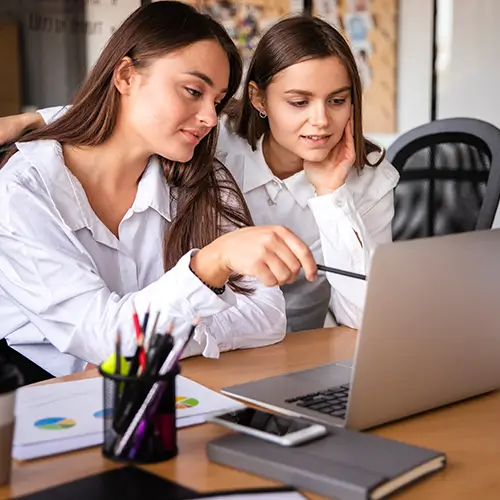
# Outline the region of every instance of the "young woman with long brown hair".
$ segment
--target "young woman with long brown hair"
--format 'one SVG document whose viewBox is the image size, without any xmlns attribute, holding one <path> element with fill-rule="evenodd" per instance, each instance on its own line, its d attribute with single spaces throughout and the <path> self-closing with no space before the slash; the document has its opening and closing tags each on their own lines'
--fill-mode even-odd
<svg viewBox="0 0 500 500">
<path fill-rule="evenodd" d="M 353 53 L 341 33 L 319 17 L 297 16 L 281 20 L 267 31 L 256 48 L 245 79 L 242 99 L 228 109 L 229 117 L 224 119 L 218 142 L 218 156 L 231 171 L 243 192 L 255 224 L 284 224 L 308 244 L 317 262 L 363 275 L 368 274 L 371 256 L 376 245 L 392 241 L 391 222 L 394 214 L 393 191 L 399 177 L 397 172 L 384 158 L 384 150 L 363 136 L 362 103 L 362 86 Z M 302 275 L 295 281 L 282 287 L 285 295 L 289 330 L 323 327 L 328 308 L 332 310 L 338 323 L 359 328 L 363 313 L 366 282 L 328 272 L 311 283 Z"/>
<path fill-rule="evenodd" d="M 101 363 L 112 351 L 117 329 L 121 331 L 124 355 L 134 353 L 135 337 L 132 320 L 134 307 L 141 317 L 148 309 L 152 317 L 159 311 L 158 330 L 162 331 L 173 318 L 179 324 L 201 316 L 197 334 L 186 354 L 202 353 L 216 357 L 220 351 L 269 344 L 281 340 L 285 332 L 284 300 L 278 285 L 294 280 L 302 267 L 312 281 L 316 276 L 316 266 L 308 247 L 285 227 L 253 227 L 245 202 L 232 177 L 214 157 L 217 118 L 239 87 L 242 63 L 234 45 L 221 25 L 180 2 L 155 2 L 135 11 L 112 36 L 67 113 L 55 122 L 22 138 L 0 172 L 0 306 L 3 335 L 15 349 L 55 376 L 83 369 L 86 363 Z"/>
</svg>

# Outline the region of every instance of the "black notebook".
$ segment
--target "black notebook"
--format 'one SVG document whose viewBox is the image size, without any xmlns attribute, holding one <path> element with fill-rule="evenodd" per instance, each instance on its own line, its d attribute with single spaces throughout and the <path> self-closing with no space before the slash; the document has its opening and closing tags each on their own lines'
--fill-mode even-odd
<svg viewBox="0 0 500 500">
<path fill-rule="evenodd" d="M 216 492 L 202 494 L 146 471 L 132 467 L 126 467 L 119 469 L 111 470 L 50 488 L 21 497 L 16 497 L 16 500 L 138 500 L 145 497 L 156 500 L 199 500 L 215 498 L 226 498 L 230 500 L 232 495 L 237 495 L 241 498 L 254 498 L 262 496 L 264 498 L 271 493 L 275 494 L 280 493 L 284 494 L 296 491 L 293 487 L 263 488 Z"/>
<path fill-rule="evenodd" d="M 339 500 L 375 500 L 382 499 L 402 488 L 445 467 L 447 459 L 443 453 L 379 437 L 372 434 L 363 433 L 340 428 L 332 428 L 329 435 L 312 442 L 292 447 L 285 447 L 243 434 L 231 434 L 207 443 L 207 456 L 214 462 L 248 472 Z"/>
<path fill-rule="evenodd" d="M 21 497 L 16 497 L 17 500 L 110 500 L 114 499 L 125 500 L 137 500 L 147 495 L 148 498 L 155 499 L 183 500 L 192 499 L 198 496 L 195 491 L 140 469 L 132 467 L 124 467 L 77 480 Z"/>
</svg>

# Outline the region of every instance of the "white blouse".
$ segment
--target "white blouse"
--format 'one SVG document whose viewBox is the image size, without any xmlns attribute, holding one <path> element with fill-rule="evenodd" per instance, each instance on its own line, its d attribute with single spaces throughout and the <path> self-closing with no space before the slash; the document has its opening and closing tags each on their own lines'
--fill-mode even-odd
<svg viewBox="0 0 500 500">
<path fill-rule="evenodd" d="M 217 146 L 218 156 L 231 172 L 242 190 L 256 225 L 276 224 L 288 227 L 310 247 L 317 262 L 333 267 L 361 274 L 368 274 L 371 257 L 376 245 L 392 241 L 391 222 L 394 215 L 393 190 L 399 179 L 398 171 L 385 160 L 377 167 L 366 166 L 360 174 L 353 168 L 344 184 L 331 194 L 316 196 L 314 188 L 303 170 L 284 180 L 277 179 L 267 165 L 262 152 L 262 137 L 255 152 L 245 140 L 228 131 L 222 118 Z M 329 306 L 334 314 L 337 322 L 355 328 L 360 328 L 366 291 L 366 282 L 334 274 L 327 273 L 311 284 L 303 275 L 293 284 L 283 286 L 287 310 L 288 330 L 294 331 L 323 327 Z M 377 153 L 371 153 L 370 161 L 377 160 Z"/>
<path fill-rule="evenodd" d="M 286 331 L 285 304 L 279 287 L 263 287 L 256 279 L 244 278 L 257 290 L 248 297 L 233 293 L 228 287 L 222 296 L 216 295 L 189 270 L 190 251 L 167 273 L 163 272 L 162 247 L 164 230 L 170 226 L 175 206 L 157 158 L 152 158 L 139 184 L 135 200 L 119 225 L 118 240 L 93 212 L 82 186 L 65 166 L 60 143 L 45 140 L 16 144 L 18 151 L 0 172 L 0 314 L 2 318 L 0 333 L 12 347 L 54 375 L 60 376 L 83 369 L 88 361 L 97 365 L 113 352 L 117 328 L 121 330 L 123 354 L 132 355 L 136 348 L 132 317 L 134 304 L 141 318 L 149 306 L 153 319 L 157 311 L 161 312 L 156 330 L 163 331 L 173 318 L 178 328 L 187 328 L 196 315 L 202 318 L 194 339 L 187 348 L 185 356 L 203 353 L 210 357 L 217 357 L 220 351 L 261 346 L 281 341 Z"/>
<path fill-rule="evenodd" d="M 262 137 L 254 152 L 246 141 L 228 130 L 225 117 L 219 121 L 219 134 L 217 148 L 217 156 L 232 173 L 244 195 L 256 225 L 282 225 L 289 228 L 309 246 L 317 262 L 333 267 L 368 275 L 372 255 L 377 245 L 392 242 L 391 224 L 394 214 L 394 189 L 399 179 L 399 173 L 386 159 L 377 167 L 366 166 L 360 174 L 353 168 L 343 185 L 331 194 L 316 197 L 314 188 L 302 171 L 282 181 L 273 174 L 265 161 L 262 150 Z M 323 327 L 328 309 L 332 311 L 338 324 L 360 328 L 366 292 L 366 282 L 343 276 L 327 273 L 312 283 L 306 280 L 303 274 L 292 284 L 281 287 L 285 295 L 288 332 Z M 46 122 L 56 119 L 64 111 L 65 107 L 51 107 L 39 111 Z M 377 161 L 377 153 L 371 153 L 370 161 Z"/>
</svg>

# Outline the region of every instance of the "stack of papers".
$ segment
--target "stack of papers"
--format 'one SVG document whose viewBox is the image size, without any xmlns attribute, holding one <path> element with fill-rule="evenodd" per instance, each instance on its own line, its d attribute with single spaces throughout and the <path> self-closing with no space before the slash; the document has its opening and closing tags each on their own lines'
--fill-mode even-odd
<svg viewBox="0 0 500 500">
<path fill-rule="evenodd" d="M 32 387 L 24 387 L 17 390 L 15 412 L 16 419 L 12 455 L 14 459 L 25 460 L 103 444 L 103 419 L 109 411 L 103 407 L 103 381 L 101 377 L 77 381 L 56 383 Z M 180 428 L 205 422 L 205 418 L 209 414 L 235 410 L 245 407 L 240 403 L 220 394 L 182 376 L 176 376 L 176 407 L 177 427 Z"/>
</svg>

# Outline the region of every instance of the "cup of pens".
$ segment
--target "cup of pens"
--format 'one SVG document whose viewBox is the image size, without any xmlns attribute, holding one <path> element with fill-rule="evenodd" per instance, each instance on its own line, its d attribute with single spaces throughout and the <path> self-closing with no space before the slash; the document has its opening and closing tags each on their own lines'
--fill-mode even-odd
<svg viewBox="0 0 500 500">
<path fill-rule="evenodd" d="M 193 336 L 195 324 L 187 334 L 175 339 L 171 332 L 152 335 L 147 346 L 144 346 L 144 335 L 138 335 L 137 349 L 133 358 L 125 359 L 120 354 L 120 338 L 117 334 L 117 351 L 104 363 L 100 365 L 99 371 L 103 378 L 104 426 L 103 455 L 110 459 L 123 462 L 140 464 L 153 463 L 167 460 L 177 456 L 176 401 L 176 386 L 175 381 L 179 371 L 178 361 L 184 348 Z"/>
</svg>

